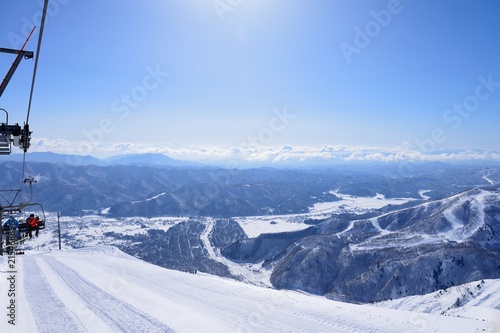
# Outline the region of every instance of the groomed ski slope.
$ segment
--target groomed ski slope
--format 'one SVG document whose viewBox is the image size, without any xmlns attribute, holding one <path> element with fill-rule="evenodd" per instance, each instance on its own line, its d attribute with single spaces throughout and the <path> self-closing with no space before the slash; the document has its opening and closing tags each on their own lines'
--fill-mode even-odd
<svg viewBox="0 0 500 333">
<path fill-rule="evenodd" d="M 0 326 L 2 332 L 211 332 L 398 332 L 494 332 L 500 328 L 500 324 L 494 322 L 426 314 L 336 302 L 292 291 L 279 291 L 203 274 L 190 274 L 161 268 L 131 257 L 113 247 L 101 246 L 76 250 L 34 253 L 16 257 L 17 263 L 16 326 L 9 325 L 4 313 Z M 6 285 L 2 280 L 1 301 L 3 310 L 8 303 Z M 6 260 L 2 258 L 2 272 L 5 267 Z"/>
</svg>

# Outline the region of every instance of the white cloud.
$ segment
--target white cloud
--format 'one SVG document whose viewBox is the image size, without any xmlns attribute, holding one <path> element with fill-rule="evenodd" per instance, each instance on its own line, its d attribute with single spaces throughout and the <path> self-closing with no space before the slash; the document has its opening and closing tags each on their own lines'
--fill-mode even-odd
<svg viewBox="0 0 500 333">
<path fill-rule="evenodd" d="M 316 163 L 321 164 L 344 162 L 360 162 L 364 161 L 377 162 L 422 161 L 484 161 L 489 160 L 500 161 L 500 152 L 477 150 L 444 150 L 429 152 L 424 152 L 410 148 L 406 145 L 390 148 L 367 146 L 326 145 L 319 147 L 311 147 L 287 145 L 278 146 L 250 145 L 244 145 L 225 147 L 193 147 L 176 144 L 163 145 L 157 144 L 149 145 L 129 143 L 103 144 L 94 147 L 87 142 L 72 142 L 61 139 L 42 139 L 32 139 L 32 147 L 30 151 L 47 151 L 66 154 L 87 155 L 102 157 L 123 154 L 148 153 L 161 153 L 177 159 L 197 161 L 236 161 L 252 163 L 290 164 L 305 163 L 312 164 Z"/>
</svg>

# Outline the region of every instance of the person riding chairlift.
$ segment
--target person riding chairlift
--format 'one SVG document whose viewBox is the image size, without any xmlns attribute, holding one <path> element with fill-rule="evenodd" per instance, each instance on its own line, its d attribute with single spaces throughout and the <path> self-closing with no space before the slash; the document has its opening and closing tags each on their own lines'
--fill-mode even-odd
<svg viewBox="0 0 500 333">
<path fill-rule="evenodd" d="M 9 216 L 9 217 L 2 225 L 2 230 L 3 230 L 5 226 L 8 230 L 8 234 L 6 235 L 5 242 L 7 250 L 7 252 L 9 255 L 13 254 L 13 247 L 10 245 L 17 240 L 20 239 L 19 231 L 18 226 L 19 228 L 19 223 L 13 216 Z M 3 254 L 3 239 L 0 243 L 1 248 L 0 250 L 0 254 L 4 255 Z"/>
<path fill-rule="evenodd" d="M 39 224 L 39 216 L 35 217 L 34 214 L 32 214 L 28 217 L 27 221 L 28 227 L 28 231 L 27 233 L 30 239 L 32 238 L 32 231 L 35 230 L 35 236 L 38 237 L 39 233 L 38 222 Z"/>
</svg>

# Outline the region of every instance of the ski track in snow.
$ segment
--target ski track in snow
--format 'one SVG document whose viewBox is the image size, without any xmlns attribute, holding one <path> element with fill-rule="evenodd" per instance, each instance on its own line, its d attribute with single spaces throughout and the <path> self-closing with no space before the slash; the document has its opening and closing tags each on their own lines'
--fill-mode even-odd
<svg viewBox="0 0 500 333">
<path fill-rule="evenodd" d="M 188 298 L 197 309 L 209 309 L 215 319 L 219 313 L 226 314 L 231 322 L 235 318 L 239 318 L 238 323 L 234 328 L 234 332 L 267 332 L 271 333 L 280 332 L 309 332 L 300 328 L 305 323 L 316 322 L 315 327 L 321 327 L 321 332 L 342 332 L 349 333 L 364 332 L 368 333 L 399 332 L 399 330 L 392 330 L 385 327 L 380 329 L 371 324 L 354 319 L 351 313 L 346 319 L 333 317 L 330 313 L 317 313 L 303 309 L 298 310 L 290 306 L 283 306 L 286 301 L 286 296 L 277 295 L 269 289 L 269 294 L 264 298 L 259 297 L 254 300 L 247 300 L 243 298 L 238 302 L 233 301 L 240 298 L 235 289 L 231 288 L 226 289 L 221 299 L 220 290 L 215 289 L 211 286 L 199 284 L 196 292 L 189 288 L 175 288 L 175 294 L 170 294 L 169 299 L 177 301 L 181 303 Z M 143 276 L 141 271 L 139 274 L 128 280 L 141 281 L 150 286 L 160 286 L 165 282 L 163 277 L 155 275 Z M 184 284 L 183 279 L 170 277 L 170 285 Z M 137 272 L 127 271 L 127 275 Z M 111 265 L 107 269 L 113 269 Z M 287 318 L 286 322 L 281 318 Z"/>
<path fill-rule="evenodd" d="M 114 332 L 160 332 L 165 333 L 174 331 L 170 328 L 157 320 L 140 311 L 128 304 L 117 299 L 103 290 L 98 288 L 87 280 L 81 277 L 79 273 L 63 264 L 51 257 L 42 256 L 44 262 L 48 264 L 68 285 L 74 292 L 80 296 L 87 307 L 112 328 Z M 49 332 L 54 332 L 58 330 L 53 330 Z M 73 332 L 69 329 L 68 332 Z"/>
<path fill-rule="evenodd" d="M 456 205 L 453 206 L 443 211 L 443 216 L 451 223 L 451 229 L 439 235 L 445 237 L 449 240 L 460 243 L 469 238 L 484 225 L 485 214 L 484 210 L 485 206 L 484 202 L 488 201 L 489 194 L 482 190 L 474 199 L 470 205 L 474 209 L 477 211 L 477 217 L 467 221 L 462 221 L 454 215 L 454 210 L 456 206 L 462 205 L 471 198 L 468 196 L 462 196 L 458 198 Z"/>
<path fill-rule="evenodd" d="M 170 285 L 184 285 L 184 288 L 174 288 L 176 293 L 170 293 L 167 288 L 162 291 L 168 291 L 168 298 L 181 304 L 188 298 L 194 309 L 199 310 L 210 311 L 207 315 L 222 322 L 226 321 L 233 322 L 237 321 L 239 324 L 233 326 L 235 332 L 267 332 L 271 333 L 280 332 L 308 332 L 297 328 L 304 324 L 306 318 L 318 322 L 319 326 L 325 328 L 335 326 L 339 326 L 331 324 L 338 321 L 332 320 L 331 316 L 326 316 L 313 320 L 320 315 L 313 315 L 298 317 L 289 317 L 289 321 L 283 321 L 280 316 L 270 316 L 269 312 L 276 314 L 283 312 L 281 306 L 279 309 L 273 302 L 273 297 L 258 300 L 247 300 L 239 296 L 233 288 L 227 289 L 221 298 L 221 291 L 210 286 L 198 285 L 195 293 L 191 288 L 187 288 L 183 279 L 170 277 Z M 127 275 L 133 274 L 132 281 L 141 281 L 149 286 L 160 286 L 165 283 L 165 279 L 159 275 L 144 276 L 141 272 L 127 271 Z M 220 318 L 218 314 L 225 314 L 226 318 Z M 354 332 L 356 331 L 345 330 L 335 332 Z M 292 312 L 289 310 L 284 312 L 288 315 Z M 236 303 L 234 299 L 241 299 Z M 234 281 L 228 281 L 232 285 Z M 215 330 L 206 329 L 211 332 Z M 108 269 L 113 269 L 110 265 Z M 321 330 L 327 332 L 331 330 Z"/>
<path fill-rule="evenodd" d="M 120 332 L 156 332 L 279 333 L 307 333 L 312 332 L 359 333 L 437 332 L 441 333 L 470 332 L 499 332 L 495 309 L 490 309 L 491 315 L 481 320 L 457 318 L 336 302 L 322 297 L 296 292 L 259 287 L 205 274 L 190 274 L 166 269 L 146 263 L 123 253 L 116 248 L 100 246 L 68 251 L 37 253 L 24 257 L 19 277 L 24 290 L 20 290 L 18 322 L 25 328 L 13 332 L 76 332 L 97 332 L 101 333 Z M 0 322 L 0 332 L 4 333 L 3 326 Z M 492 286 L 489 292 L 497 293 Z"/>
<path fill-rule="evenodd" d="M 63 326 L 69 332 L 87 332 L 78 321 L 65 306 L 55 293 L 48 281 L 41 272 L 39 266 L 33 258 L 27 256 L 23 258 L 24 266 L 25 281 L 24 285 L 26 297 L 30 305 L 33 316 L 39 332 L 46 333 L 58 332 Z"/>
<path fill-rule="evenodd" d="M 288 307 L 282 307 L 282 311 L 283 310 L 288 313 L 292 316 L 310 321 L 314 321 L 331 327 L 331 332 L 339 332 L 340 329 L 343 332 L 347 332 L 382 333 L 392 332 L 386 328 L 380 329 L 373 326 L 351 320 L 347 320 L 340 318 L 336 318 L 334 321 L 319 314 L 308 311 L 297 311 L 292 308 Z"/>
</svg>

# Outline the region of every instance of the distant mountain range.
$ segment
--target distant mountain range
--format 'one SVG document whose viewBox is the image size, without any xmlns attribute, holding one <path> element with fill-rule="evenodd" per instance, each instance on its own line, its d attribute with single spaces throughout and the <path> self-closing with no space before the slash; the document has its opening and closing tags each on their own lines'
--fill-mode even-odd
<svg viewBox="0 0 500 333">
<path fill-rule="evenodd" d="M 179 160 L 171 158 L 163 154 L 157 153 L 134 154 L 120 155 L 102 159 L 96 158 L 88 155 L 84 156 L 69 154 L 60 154 L 49 152 L 31 152 L 25 155 L 26 162 L 40 162 L 71 165 L 91 165 L 100 166 L 121 165 L 151 166 L 166 167 L 191 167 L 202 166 L 202 164 L 193 162 Z M 4 158 L 6 160 L 20 162 L 24 159 L 22 154 L 13 154 Z"/>
<path fill-rule="evenodd" d="M 319 156 L 314 157 L 297 155 L 293 157 L 287 156 L 279 159 L 280 154 L 288 150 L 274 150 L 270 147 L 266 150 L 267 154 L 275 157 L 268 159 L 253 159 L 249 157 L 254 151 L 250 150 L 245 153 L 249 155 L 246 159 L 241 156 L 232 156 L 228 150 L 228 157 L 223 157 L 200 160 L 196 162 L 175 159 L 161 153 L 140 153 L 124 154 L 103 158 L 98 158 L 88 155 L 84 156 L 72 154 L 63 154 L 48 152 L 28 152 L 25 156 L 27 162 L 43 162 L 73 165 L 95 165 L 99 166 L 120 165 L 141 165 L 173 167 L 216 167 L 227 168 L 228 166 L 240 168 L 255 168 L 270 167 L 274 168 L 313 169 L 344 168 L 366 171 L 370 169 L 379 169 L 390 168 L 397 165 L 399 172 L 409 173 L 415 166 L 419 167 L 423 165 L 481 165 L 485 167 L 500 167 L 500 153 L 496 152 L 475 150 L 440 150 L 439 153 L 449 157 L 443 159 L 446 163 L 437 161 L 432 158 L 427 161 L 413 160 L 383 159 L 395 153 L 368 152 L 358 151 L 360 152 L 346 151 L 337 156 L 333 154 L 332 159 Z M 22 161 L 24 154 L 16 153 L 9 156 L 2 156 L 1 161 Z M 265 148 L 254 148 L 262 154 Z"/>
<path fill-rule="evenodd" d="M 58 211 L 66 215 L 80 215 L 89 212 L 99 213 L 104 210 L 109 216 L 204 216 L 221 217 L 307 213 L 314 204 L 321 202 L 331 202 L 339 199 L 330 191 L 337 189 L 342 193 L 355 196 L 374 197 L 379 193 L 387 198 L 413 198 L 412 206 L 425 198 L 421 194 L 425 190 L 425 197 L 439 199 L 470 188 L 500 181 L 500 168 L 488 167 L 447 165 L 439 163 L 415 165 L 411 173 L 401 171 L 396 164 L 361 168 L 339 168 L 310 170 L 261 168 L 257 169 L 226 169 L 210 167 L 180 167 L 155 165 L 115 164 L 104 166 L 92 165 L 72 165 L 64 163 L 31 161 L 25 164 L 25 175 L 32 175 L 38 182 L 33 185 L 34 199 L 43 204 L 47 211 Z M 0 189 L 15 189 L 25 185 L 21 184 L 23 165 L 18 162 L 0 163 Z M 141 158 L 136 156 L 119 159 L 128 163 L 139 162 Z M 158 160 L 156 155 L 150 155 L 150 161 Z M 387 206 L 384 211 L 397 209 L 393 206 Z"/>
</svg>

